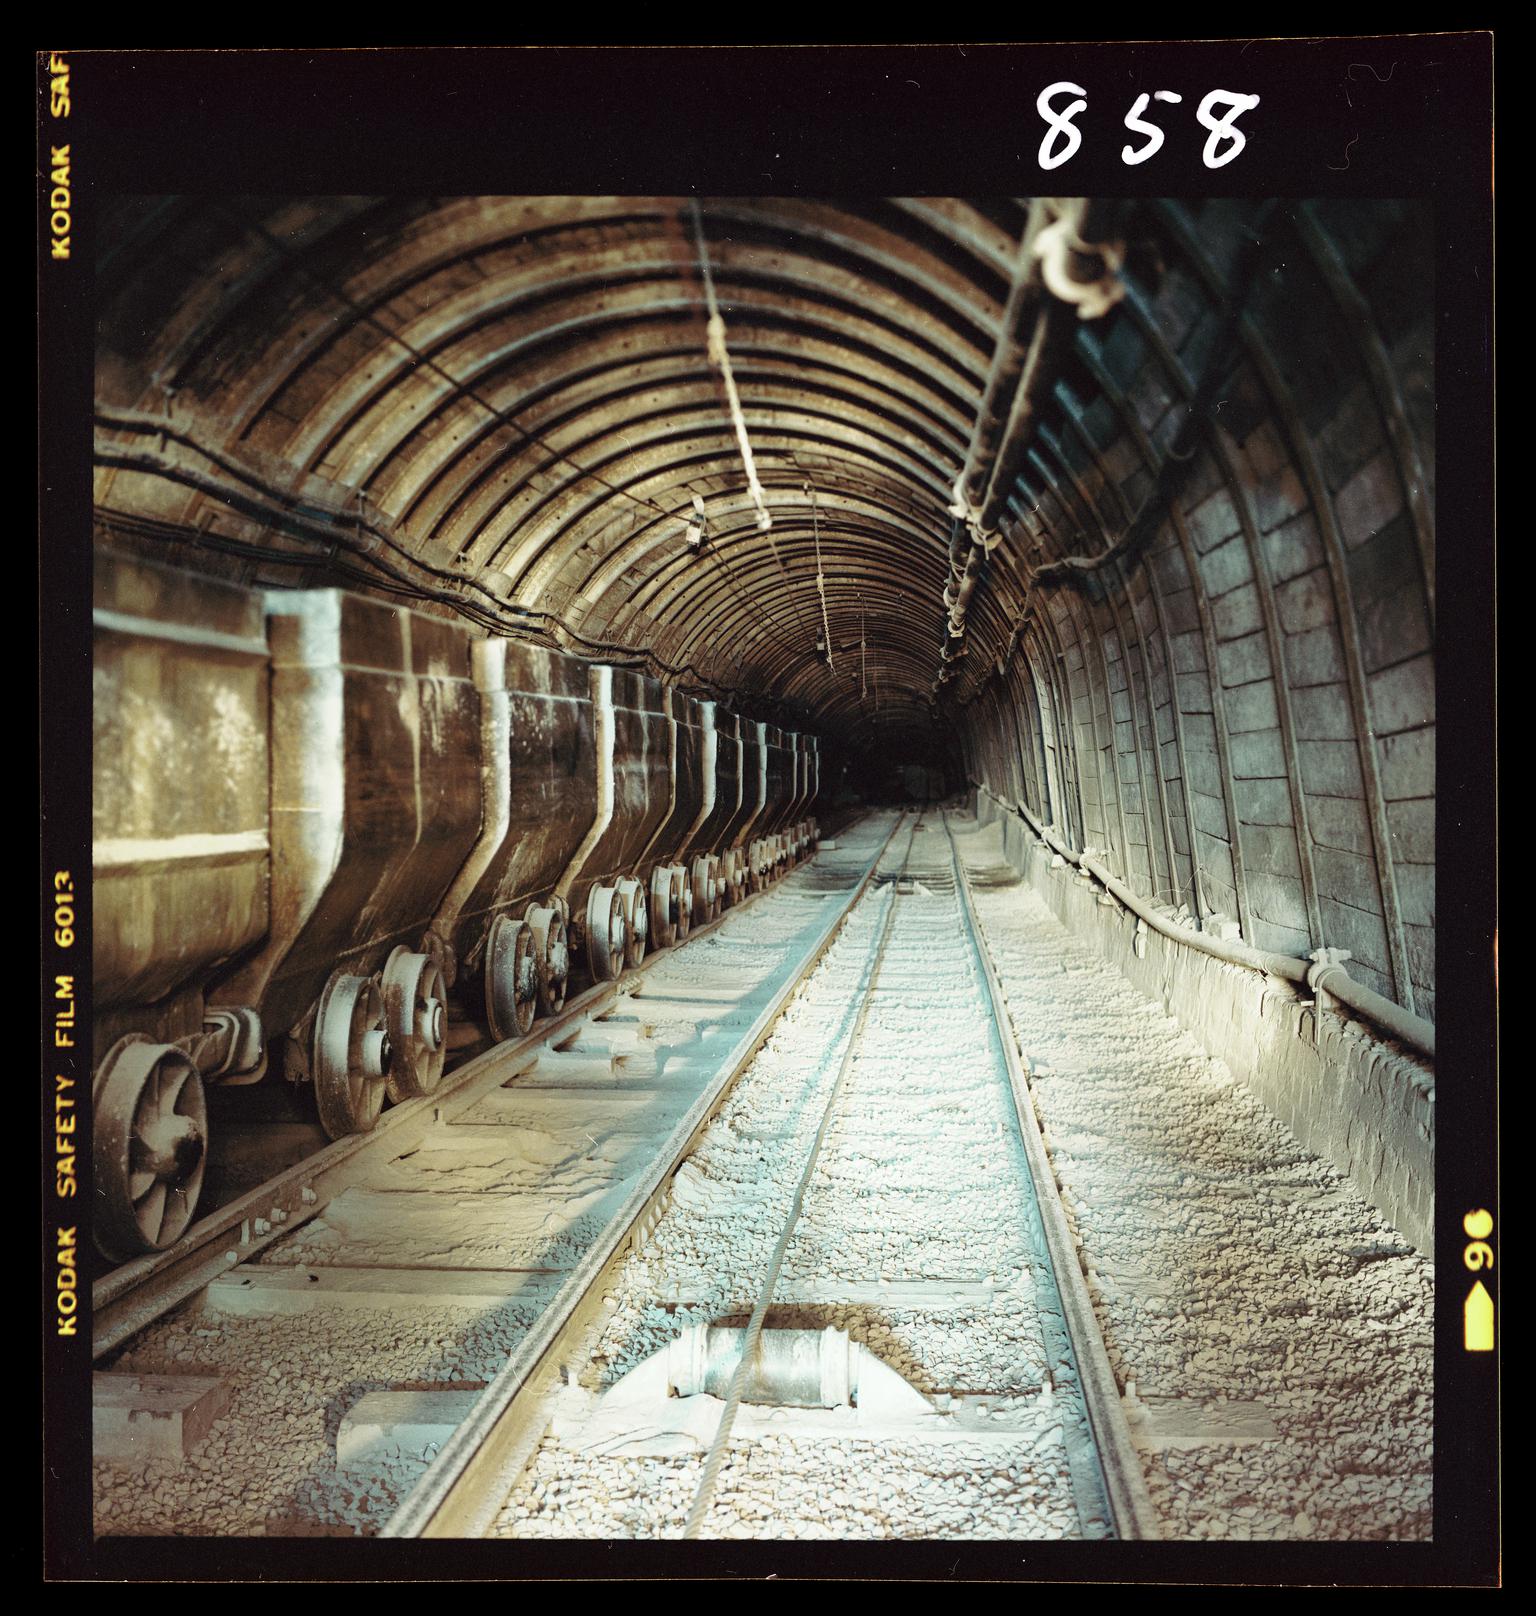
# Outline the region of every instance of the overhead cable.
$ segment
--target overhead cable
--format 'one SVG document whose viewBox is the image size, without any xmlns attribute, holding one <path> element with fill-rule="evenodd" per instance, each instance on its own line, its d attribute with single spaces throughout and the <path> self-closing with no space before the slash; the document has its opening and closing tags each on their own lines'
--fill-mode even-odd
<svg viewBox="0 0 1536 1616">
<path fill-rule="evenodd" d="M 828 669 L 836 672 L 833 660 L 833 649 L 827 610 L 822 558 L 819 535 L 819 511 L 814 483 L 807 477 L 805 488 L 811 505 L 815 546 L 817 587 L 820 603 Z"/>
<path fill-rule="evenodd" d="M 770 532 L 772 520 L 758 476 L 727 346 L 725 324 L 718 306 L 702 223 L 702 214 L 696 199 L 689 199 L 708 313 L 707 332 L 709 361 L 720 373 L 750 492 L 757 515 L 757 525 L 760 531 Z"/>
</svg>

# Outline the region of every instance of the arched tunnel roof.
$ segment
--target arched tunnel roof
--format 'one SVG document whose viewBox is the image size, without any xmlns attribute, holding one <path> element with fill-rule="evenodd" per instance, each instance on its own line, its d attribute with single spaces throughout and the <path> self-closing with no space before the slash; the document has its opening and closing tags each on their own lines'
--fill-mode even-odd
<svg viewBox="0 0 1536 1616">
<path fill-rule="evenodd" d="M 1018 205 L 719 200 L 702 209 L 704 244 L 727 325 L 730 360 L 774 527 L 758 532 L 733 429 L 707 351 L 700 257 L 687 204 L 667 199 L 573 198 L 168 206 L 136 217 L 103 272 L 124 294 L 112 306 L 114 356 L 133 365 L 103 375 L 106 397 L 146 410 L 164 409 L 164 388 L 226 449 L 256 448 L 362 494 L 409 542 L 443 566 L 501 569 L 512 581 L 512 599 L 556 612 L 588 638 L 654 648 L 665 662 L 694 667 L 722 686 L 770 695 L 852 736 L 922 724 L 941 631 L 949 500 L 985 380 L 1024 210 Z M 818 544 L 833 654 L 819 657 Z M 704 503 L 705 540 L 696 551 L 686 537 L 695 495 Z M 150 300 L 134 272 L 148 252 L 158 267 Z M 169 236 L 185 271 L 177 284 L 159 248 Z"/>
<path fill-rule="evenodd" d="M 1041 213 L 1028 199 L 703 199 L 617 197 L 242 199 L 121 200 L 100 218 L 97 508 L 103 528 L 200 548 L 202 563 L 251 580 L 298 581 L 328 570 L 356 583 L 429 596 L 598 658 L 636 658 L 661 675 L 817 731 L 846 750 L 936 760 L 1109 858 L 1139 890 L 1273 950 L 1349 949 L 1357 976 L 1423 1015 L 1433 1007 L 1433 543 L 1432 242 L 1426 209 L 1398 203 L 1136 203 L 1116 207 L 1101 269 L 1119 301 L 1066 323 L 1040 353 L 1035 314 L 1051 305 L 1030 243 Z M 981 430 L 1010 341 L 1036 389 L 987 442 Z M 771 528 L 760 526 L 722 367 L 710 359 L 709 283 Z M 992 465 L 1006 437 L 1008 462 L 990 525 L 955 490 L 964 473 Z"/>
</svg>

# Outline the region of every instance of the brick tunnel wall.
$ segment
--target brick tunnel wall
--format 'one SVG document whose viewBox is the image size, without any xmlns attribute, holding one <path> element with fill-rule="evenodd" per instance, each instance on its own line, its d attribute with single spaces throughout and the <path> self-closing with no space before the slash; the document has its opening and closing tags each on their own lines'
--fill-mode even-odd
<svg viewBox="0 0 1536 1616">
<path fill-rule="evenodd" d="M 1134 889 L 1214 930 L 1233 922 L 1252 946 L 1301 956 L 1322 945 L 1349 950 L 1351 975 L 1426 1019 L 1434 1019 L 1433 240 L 1427 209 L 1398 203 L 1325 203 L 1277 208 L 1264 226 L 1266 245 L 1206 428 L 1185 480 L 1140 554 L 1078 579 L 1055 579 L 1029 592 L 1012 655 L 970 692 L 967 773 L 1005 802 L 1021 802 L 1078 848 L 1098 848 Z M 1066 553 L 1101 553 L 1122 534 L 1150 489 L 1216 340 L 1234 255 L 1258 205 L 1229 202 L 1161 209 L 1163 273 L 1155 291 L 1136 283 L 1110 319 L 1084 328 L 1040 430 L 1005 542 L 1028 572 Z"/>
<path fill-rule="evenodd" d="M 1021 804 L 1076 850 L 1092 849 L 1137 892 L 1202 929 L 1299 958 L 1324 945 L 1349 951 L 1349 974 L 1425 1019 L 1434 1019 L 1433 230 L 1427 208 L 1399 202 L 1284 204 L 1267 215 L 1261 260 L 1224 357 L 1217 339 L 1235 258 L 1259 204 L 1164 205 L 1156 289 L 1137 280 L 1114 315 L 1083 330 L 1039 432 L 1005 541 L 1028 573 L 1065 554 L 1101 555 L 1123 535 L 1147 496 L 1207 364 L 1219 367 L 1214 408 L 1177 495 L 1162 508 L 1141 551 L 1091 573 L 1053 578 L 1029 592 L 1011 648 L 969 693 L 966 764 L 984 815 L 1009 819 L 1013 861 L 1060 915 L 1156 992 L 1310 1144 L 1346 1170 L 1406 1234 L 1427 1242 L 1432 1192 L 1432 1076 L 1371 1040 L 1322 1029 L 1265 979 L 1155 938 L 1148 963 L 1134 958 L 1111 919 L 1048 854 L 1010 808 Z"/>
</svg>

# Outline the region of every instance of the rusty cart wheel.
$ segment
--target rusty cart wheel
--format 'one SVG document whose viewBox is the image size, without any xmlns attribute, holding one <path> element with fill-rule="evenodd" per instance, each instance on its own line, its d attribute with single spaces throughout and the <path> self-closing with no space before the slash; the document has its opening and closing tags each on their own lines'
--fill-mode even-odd
<svg viewBox="0 0 1536 1616">
<path fill-rule="evenodd" d="M 718 855 L 710 855 L 707 860 L 709 896 L 709 913 L 711 919 L 718 918 L 723 908 L 724 886 L 722 861 Z"/>
<path fill-rule="evenodd" d="M 533 936 L 533 954 L 537 977 L 536 993 L 540 1014 L 556 1015 L 564 1008 L 569 980 L 569 937 L 567 919 L 563 906 L 551 905 L 530 905 L 524 917 Z"/>
<path fill-rule="evenodd" d="M 588 967 L 594 981 L 599 983 L 618 979 L 624 967 L 627 941 L 627 928 L 623 902 L 617 887 L 597 885 L 591 889 L 586 912 L 586 950 Z"/>
<path fill-rule="evenodd" d="M 539 974 L 534 931 L 529 922 L 502 915 L 494 921 L 486 945 L 485 974 L 485 1000 L 488 1018 L 494 1039 L 503 1042 L 526 1034 L 532 1026 L 539 1005 Z"/>
<path fill-rule="evenodd" d="M 401 945 L 391 953 L 382 976 L 381 985 L 391 1057 L 389 1064 L 388 1095 L 395 1103 L 433 1093 L 441 1080 L 447 1053 L 447 989 L 442 967 L 426 953 L 414 953 Z"/>
<path fill-rule="evenodd" d="M 761 892 L 766 884 L 763 869 L 761 841 L 755 839 L 749 843 L 747 851 L 747 880 L 750 891 L 755 894 Z"/>
<path fill-rule="evenodd" d="M 692 921 L 694 926 L 702 926 L 711 919 L 711 889 L 708 859 L 703 856 L 695 857 L 689 873 L 692 891 Z"/>
<path fill-rule="evenodd" d="M 337 972 L 327 985 L 314 1021 L 312 1067 L 314 1087 L 321 1123 L 332 1139 L 372 1130 L 381 1112 L 388 1084 L 391 1054 L 382 995 L 375 980 Z"/>
<path fill-rule="evenodd" d="M 686 941 L 693 927 L 694 899 L 691 874 L 687 866 L 680 863 L 670 867 L 673 880 L 671 888 L 675 905 L 677 941 Z"/>
<path fill-rule="evenodd" d="M 648 895 L 648 913 L 650 925 L 650 939 L 653 946 L 658 949 L 672 946 L 677 939 L 676 913 L 673 904 L 673 873 L 669 866 L 657 865 L 652 871 Z"/>
<path fill-rule="evenodd" d="M 207 1114 L 203 1085 L 195 1064 L 181 1050 L 133 1035 L 117 1043 L 104 1058 L 93 1085 L 93 1163 L 96 1202 L 95 1239 L 104 1256 L 119 1261 L 170 1247 L 190 1224 L 202 1186 L 207 1154 Z"/>
<path fill-rule="evenodd" d="M 632 877 L 623 877 L 615 884 L 623 905 L 626 925 L 625 963 L 630 967 L 637 967 L 643 962 L 650 937 L 649 905 L 645 885 Z"/>
</svg>

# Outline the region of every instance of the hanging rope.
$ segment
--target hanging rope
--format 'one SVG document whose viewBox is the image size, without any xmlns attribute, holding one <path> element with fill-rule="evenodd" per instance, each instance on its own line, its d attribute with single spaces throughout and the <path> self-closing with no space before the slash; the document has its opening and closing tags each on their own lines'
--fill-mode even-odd
<svg viewBox="0 0 1536 1616">
<path fill-rule="evenodd" d="M 718 307 L 702 224 L 702 214 L 696 199 L 689 199 L 691 208 L 708 312 L 707 334 L 709 361 L 720 371 L 750 493 L 757 513 L 757 525 L 760 531 L 768 532 L 773 524 L 758 477 L 727 347 L 725 325 Z"/>
<path fill-rule="evenodd" d="M 808 478 L 804 485 L 811 504 L 816 561 L 816 577 L 823 627 L 823 638 L 826 650 L 826 658 L 829 669 L 835 671 L 832 640 L 828 616 L 822 559 L 819 537 L 819 510 L 814 483 Z"/>
</svg>

